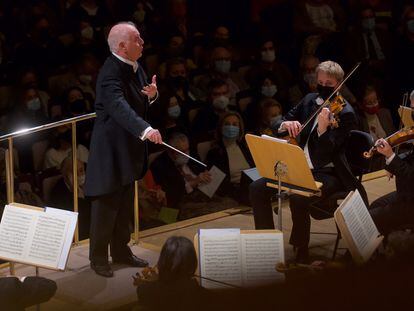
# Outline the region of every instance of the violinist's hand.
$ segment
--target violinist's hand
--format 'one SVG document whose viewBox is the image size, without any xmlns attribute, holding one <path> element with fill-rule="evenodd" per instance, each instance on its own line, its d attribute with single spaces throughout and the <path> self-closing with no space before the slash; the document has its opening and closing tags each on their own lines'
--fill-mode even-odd
<svg viewBox="0 0 414 311">
<path fill-rule="evenodd" d="M 133 285 L 138 286 L 144 283 L 153 282 L 158 280 L 159 274 L 157 267 L 145 267 L 141 272 L 137 272 L 135 276 L 132 276 L 133 280 Z"/>
<path fill-rule="evenodd" d="M 285 121 L 281 124 L 281 128 L 288 131 L 289 132 L 289 136 L 295 138 L 299 134 L 301 129 L 301 125 L 300 122 L 296 121 Z"/>
<path fill-rule="evenodd" d="M 375 146 L 377 146 L 377 151 L 381 154 L 388 158 L 392 156 L 394 152 L 389 144 L 385 139 L 381 138 L 376 141 Z"/>
<path fill-rule="evenodd" d="M 318 134 L 321 135 L 326 132 L 330 124 L 331 120 L 330 118 L 331 114 L 330 110 L 327 108 L 323 108 L 319 114 L 318 117 Z"/>
</svg>

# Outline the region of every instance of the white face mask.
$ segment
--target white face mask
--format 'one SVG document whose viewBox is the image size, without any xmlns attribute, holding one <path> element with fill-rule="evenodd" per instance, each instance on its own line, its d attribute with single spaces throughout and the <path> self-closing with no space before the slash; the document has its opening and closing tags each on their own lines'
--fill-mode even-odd
<svg viewBox="0 0 414 311">
<path fill-rule="evenodd" d="M 275 59 L 275 51 L 273 50 L 265 50 L 267 51 L 262 51 L 261 53 L 262 61 L 266 62 L 270 62 L 269 63 L 274 61 Z"/>
<path fill-rule="evenodd" d="M 277 92 L 277 86 L 275 85 L 272 85 L 268 86 L 262 86 L 262 90 L 261 91 L 264 96 L 269 97 L 273 97 Z"/>
<path fill-rule="evenodd" d="M 40 109 L 41 107 L 41 102 L 39 98 L 38 97 L 33 99 L 32 99 L 27 102 L 27 104 L 26 104 L 28 109 L 32 111 L 36 111 Z"/>
<path fill-rule="evenodd" d="M 90 26 L 87 27 L 81 30 L 81 35 L 83 38 L 91 40 L 93 38 L 94 32 L 93 28 Z"/>
<path fill-rule="evenodd" d="M 223 95 L 218 97 L 213 100 L 213 106 L 218 109 L 223 110 L 225 110 L 227 107 L 229 103 L 229 98 L 226 96 Z"/>
</svg>

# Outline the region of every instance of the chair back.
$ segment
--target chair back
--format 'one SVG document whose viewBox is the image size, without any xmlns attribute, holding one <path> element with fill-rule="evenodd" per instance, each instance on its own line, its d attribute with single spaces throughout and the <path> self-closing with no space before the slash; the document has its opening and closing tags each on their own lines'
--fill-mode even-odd
<svg viewBox="0 0 414 311">
<path fill-rule="evenodd" d="M 214 139 L 213 141 L 209 141 L 201 142 L 197 144 L 197 151 L 201 161 L 205 161 L 207 157 L 207 155 L 211 148 L 214 142 Z"/>
<path fill-rule="evenodd" d="M 363 174 L 370 172 L 371 160 L 364 157 L 363 153 L 369 150 L 374 144 L 372 136 L 368 133 L 362 131 L 356 130 L 352 130 L 349 137 L 347 142 L 346 147 L 345 155 L 348 162 L 354 175 L 361 179 Z"/>
</svg>

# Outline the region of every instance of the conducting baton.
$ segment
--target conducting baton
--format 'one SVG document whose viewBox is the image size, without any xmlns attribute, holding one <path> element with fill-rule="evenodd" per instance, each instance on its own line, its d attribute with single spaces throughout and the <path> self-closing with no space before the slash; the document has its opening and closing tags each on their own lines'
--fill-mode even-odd
<svg viewBox="0 0 414 311">
<path fill-rule="evenodd" d="M 162 142 L 162 144 L 171 149 L 188 158 L 196 162 L 205 167 L 207 167 L 207 165 L 196 159 L 181 151 L 164 142 Z"/>
</svg>

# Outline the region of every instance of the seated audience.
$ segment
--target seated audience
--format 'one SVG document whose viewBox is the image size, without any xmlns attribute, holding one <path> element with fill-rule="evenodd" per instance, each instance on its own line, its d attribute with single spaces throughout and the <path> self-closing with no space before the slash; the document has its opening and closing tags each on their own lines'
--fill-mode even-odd
<svg viewBox="0 0 414 311">
<path fill-rule="evenodd" d="M 153 174 L 155 182 L 160 185 L 162 189 L 166 194 L 168 207 L 180 209 L 185 202 L 192 202 L 192 198 L 200 195 L 197 191 L 197 187 L 202 184 L 210 182 L 211 178 L 210 174 L 206 171 L 198 164 L 193 161 L 189 161 L 189 158 L 182 155 L 170 149 L 168 149 L 155 159 L 150 168 Z M 175 133 L 170 136 L 167 142 L 170 145 L 187 154 L 190 154 L 190 147 L 188 137 L 181 133 Z"/>
<path fill-rule="evenodd" d="M 63 161 L 60 168 L 63 177 L 58 181 L 51 191 L 50 202 L 46 202 L 53 207 L 70 211 L 74 211 L 73 200 L 73 164 L 72 157 L 68 156 Z M 79 235 L 80 239 L 86 239 L 89 237 L 90 215 L 90 201 L 85 199 L 83 188 L 85 180 L 85 163 L 78 159 L 77 164 L 78 195 L 78 204 L 79 214 L 78 218 L 79 230 Z"/>
<path fill-rule="evenodd" d="M 256 121 L 255 133 L 259 135 L 263 135 L 263 134 L 271 136 L 275 136 L 277 133 L 277 125 L 280 121 L 282 117 L 282 108 L 279 102 L 274 99 L 270 98 L 268 99 L 264 99 L 259 103 L 258 108 L 258 118 Z"/>
<path fill-rule="evenodd" d="M 244 185 L 244 190 L 241 186 L 241 175 L 243 170 L 250 168 L 254 165 L 253 160 L 244 139 L 244 127 L 242 118 L 237 112 L 227 112 L 219 121 L 216 133 L 216 139 L 215 146 L 207 153 L 207 163 L 210 167 L 214 165 L 226 174 L 225 178 L 218 190 L 218 194 L 230 197 L 244 204 L 248 204 L 248 185 Z"/>
<path fill-rule="evenodd" d="M 57 128 L 54 133 L 54 137 L 52 140 L 52 146 L 45 152 L 44 169 L 52 167 L 60 167 L 63 160 L 72 153 L 72 134 L 70 126 L 61 126 Z M 77 151 L 78 157 L 82 162 L 87 163 L 88 159 L 89 151 L 84 145 L 78 144 Z"/>
<path fill-rule="evenodd" d="M 199 110 L 192 123 L 193 123 L 191 131 L 192 137 L 196 143 L 208 140 L 213 140 L 216 128 L 220 117 L 229 110 L 230 93 L 228 84 L 223 80 L 211 80 L 209 83 L 209 88 L 208 97 L 206 105 Z"/>
</svg>

